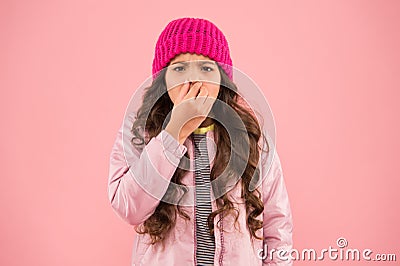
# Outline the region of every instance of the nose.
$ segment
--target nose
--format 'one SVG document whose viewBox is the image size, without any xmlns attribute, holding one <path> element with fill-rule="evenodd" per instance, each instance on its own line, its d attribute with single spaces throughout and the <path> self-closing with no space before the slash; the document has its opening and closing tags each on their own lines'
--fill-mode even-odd
<svg viewBox="0 0 400 266">
<path fill-rule="evenodd" d="M 191 82 L 189 83 L 194 83 L 200 81 L 201 77 L 200 79 L 200 74 L 201 74 L 195 67 L 191 67 L 187 74 L 187 78 L 186 76 L 187 81 Z"/>
</svg>

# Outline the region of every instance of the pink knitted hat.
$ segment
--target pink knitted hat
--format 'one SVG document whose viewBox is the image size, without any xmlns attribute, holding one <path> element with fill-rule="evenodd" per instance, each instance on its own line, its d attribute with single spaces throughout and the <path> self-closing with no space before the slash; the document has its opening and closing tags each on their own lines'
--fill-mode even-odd
<svg viewBox="0 0 400 266">
<path fill-rule="evenodd" d="M 197 18 L 191 18 L 187 17 L 174 20 L 169 23 L 159 36 L 155 49 L 155 55 L 152 66 L 153 79 L 157 76 L 158 72 L 164 68 L 176 55 L 186 52 L 200 54 L 206 56 L 215 61 L 221 66 L 229 77 L 231 80 L 233 75 L 232 70 L 232 61 L 231 59 L 227 40 L 221 31 L 211 22 L 205 19 Z"/>
</svg>

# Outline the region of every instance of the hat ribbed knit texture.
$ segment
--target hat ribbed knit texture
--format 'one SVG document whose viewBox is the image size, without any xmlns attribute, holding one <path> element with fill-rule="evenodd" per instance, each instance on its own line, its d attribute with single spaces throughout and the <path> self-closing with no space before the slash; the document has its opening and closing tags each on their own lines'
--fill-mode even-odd
<svg viewBox="0 0 400 266">
<path fill-rule="evenodd" d="M 194 53 L 206 56 L 215 61 L 223 68 L 231 80 L 232 78 L 232 61 L 231 59 L 227 40 L 221 31 L 211 22 L 205 19 L 197 18 L 181 18 L 169 22 L 158 38 L 155 49 L 155 55 L 152 67 L 153 78 L 155 78 L 158 72 L 168 65 L 169 61 L 177 55 L 181 53 Z"/>
</svg>

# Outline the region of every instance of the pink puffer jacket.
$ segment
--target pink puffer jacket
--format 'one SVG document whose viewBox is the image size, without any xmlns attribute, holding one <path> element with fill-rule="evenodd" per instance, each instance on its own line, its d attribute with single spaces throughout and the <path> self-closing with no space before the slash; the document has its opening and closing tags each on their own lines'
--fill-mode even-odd
<svg viewBox="0 0 400 266">
<path fill-rule="evenodd" d="M 156 137 L 152 138 L 141 152 L 134 148 L 130 142 L 132 135 L 130 131 L 134 117 L 133 113 L 128 116 L 118 132 L 116 139 L 111 151 L 108 185 L 108 194 L 111 205 L 116 214 L 128 223 L 134 226 L 140 225 L 152 214 L 167 190 L 169 182 L 177 167 L 180 160 L 187 150 L 193 159 L 192 143 L 189 137 L 182 145 L 165 130 L 161 131 Z M 276 151 L 269 172 L 266 163 L 261 165 L 261 173 L 263 180 L 258 189 L 262 194 L 262 199 L 264 203 L 264 212 L 257 218 L 263 221 L 263 227 L 256 235 L 263 236 L 264 240 L 251 240 L 249 231 L 246 226 L 246 213 L 244 201 L 240 196 L 241 188 L 241 182 L 228 192 L 235 206 L 239 211 L 239 228 L 235 228 L 233 222 L 233 216 L 224 216 L 222 222 L 222 231 L 215 223 L 222 217 L 216 216 L 214 229 L 216 245 L 214 265 L 293 265 L 284 257 L 279 257 L 277 252 L 265 258 L 262 254 L 271 254 L 272 249 L 278 250 L 282 249 L 289 252 L 292 247 L 292 216 L 279 158 Z M 182 208 L 190 217 L 190 222 L 177 215 L 176 226 L 166 238 L 164 250 L 160 244 L 150 245 L 148 235 L 136 234 L 134 241 L 131 266 L 146 265 L 150 266 L 187 265 L 196 265 L 195 226 L 194 222 L 195 206 L 183 206 Z M 214 163 L 215 149 L 213 131 L 207 131 L 207 142 L 211 168 Z M 181 182 L 188 186 L 194 186 L 194 172 L 188 171 Z M 217 209 L 215 199 L 212 203 L 212 212 Z M 185 193 L 190 197 L 194 200 L 194 193 Z M 191 160 L 191 170 L 194 165 Z"/>
</svg>

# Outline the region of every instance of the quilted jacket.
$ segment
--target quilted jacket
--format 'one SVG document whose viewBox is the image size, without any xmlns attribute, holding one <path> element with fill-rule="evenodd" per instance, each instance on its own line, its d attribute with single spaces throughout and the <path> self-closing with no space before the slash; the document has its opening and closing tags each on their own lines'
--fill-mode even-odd
<svg viewBox="0 0 400 266">
<path fill-rule="evenodd" d="M 193 159 L 193 143 L 189 137 L 182 145 L 164 129 L 141 150 L 134 148 L 130 142 L 131 134 L 130 129 L 134 120 L 133 112 L 126 118 L 119 130 L 112 148 L 110 159 L 108 183 L 108 198 L 115 213 L 126 222 L 133 226 L 137 226 L 144 222 L 152 214 L 167 190 L 169 182 L 186 150 Z M 262 200 L 264 204 L 264 212 L 257 218 L 263 221 L 263 227 L 257 233 L 263 240 L 251 239 L 250 234 L 246 226 L 246 211 L 244 201 L 241 197 L 241 182 L 237 182 L 233 189 L 227 192 L 239 212 L 239 227 L 235 227 L 233 221 L 234 217 L 229 215 L 222 217 L 221 228 L 217 227 L 216 222 L 221 218 L 219 214 L 215 219 L 214 230 L 216 245 L 214 265 L 246 265 L 250 266 L 263 265 L 293 265 L 287 258 L 278 256 L 277 250 L 285 250 L 289 253 L 292 246 L 292 215 L 287 192 L 277 151 L 262 155 L 265 160 L 260 160 L 262 181 L 257 188 L 262 194 Z M 195 206 L 191 205 L 181 207 L 190 217 L 190 222 L 177 215 L 176 225 L 166 238 L 164 248 L 159 244 L 152 245 L 148 243 L 150 236 L 135 233 L 131 262 L 131 266 L 150 265 L 196 265 L 195 226 Z M 213 167 L 215 154 L 214 131 L 207 131 L 207 142 L 210 166 Z M 181 182 L 188 186 L 194 186 L 194 171 L 188 171 Z M 185 196 L 187 202 L 193 202 L 195 197 L 192 189 Z M 212 204 L 212 211 L 218 209 L 214 198 Z M 193 160 L 189 165 L 193 170 Z"/>
</svg>

